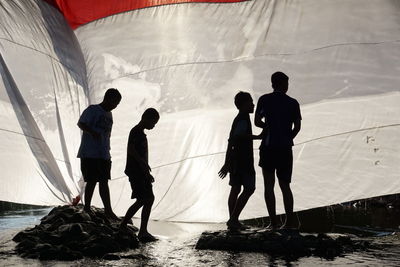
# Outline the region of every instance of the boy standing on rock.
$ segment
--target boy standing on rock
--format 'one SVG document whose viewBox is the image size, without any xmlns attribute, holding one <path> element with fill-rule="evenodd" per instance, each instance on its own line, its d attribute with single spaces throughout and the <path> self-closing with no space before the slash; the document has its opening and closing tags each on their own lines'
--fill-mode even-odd
<svg viewBox="0 0 400 267">
<path fill-rule="evenodd" d="M 261 139 L 261 137 L 253 135 L 249 114 L 254 112 L 254 107 L 253 100 L 250 94 L 246 92 L 239 92 L 235 97 L 234 102 L 239 111 L 239 112 L 233 121 L 228 142 L 228 146 L 226 154 L 225 163 L 219 172 L 219 176 L 223 179 L 229 171 L 231 189 L 228 201 L 228 205 L 230 218 L 227 222 L 228 229 L 235 230 L 245 229 L 246 227 L 239 222 L 239 216 L 251 195 L 252 195 L 255 189 L 255 172 L 254 167 L 253 144 L 253 139 Z M 243 191 L 240 195 L 242 185 L 243 187 Z"/>
<path fill-rule="evenodd" d="M 121 230 L 126 229 L 127 224 L 138 210 L 142 207 L 141 222 L 140 229 L 138 235 L 139 240 L 143 242 L 155 241 L 157 239 L 147 231 L 147 226 L 154 198 L 152 186 L 154 179 L 150 173 L 151 169 L 148 163 L 148 144 L 146 135 L 144 132 L 145 129 L 150 130 L 154 128 L 160 117 L 158 112 L 153 108 L 148 108 L 143 114 L 140 122 L 136 126 L 131 129 L 128 141 L 127 152 L 127 157 L 125 173 L 129 178 L 132 190 L 132 199 L 136 198 L 136 202 L 129 208 L 120 226 Z"/>
<path fill-rule="evenodd" d="M 81 169 L 84 180 L 86 182 L 84 198 L 85 202 L 84 209 L 87 212 L 91 212 L 90 206 L 94 190 L 98 181 L 99 184 L 99 192 L 104 206 L 105 214 L 112 219 L 119 219 L 112 210 L 111 206 L 110 195 L 108 184 L 108 180 L 110 180 L 111 163 L 110 148 L 110 141 L 111 131 L 113 123 L 113 119 L 111 111 L 117 107 L 121 100 L 121 95 L 117 89 L 111 88 L 105 92 L 103 101 L 99 104 L 90 106 L 84 110 L 77 124 L 79 128 L 83 131 L 80 146 L 77 157 L 81 159 Z"/>
<path fill-rule="evenodd" d="M 289 77 L 282 72 L 275 72 L 271 77 L 271 81 L 273 92 L 261 96 L 258 101 L 255 116 L 255 126 L 265 129 L 268 127 L 268 133 L 263 139 L 260 148 L 260 160 L 259 165 L 262 169 L 264 180 L 265 190 L 264 195 L 267 208 L 271 222 L 271 228 L 275 230 L 278 226 L 278 219 L 276 215 L 276 203 L 274 191 L 275 179 L 275 175 L 278 179 L 280 188 L 281 188 L 286 216 L 286 220 L 282 228 L 295 229 L 299 228 L 299 222 L 293 211 L 294 201 L 290 185 L 292 177 L 293 159 L 292 147 L 294 139 L 301 129 L 301 120 L 302 118 L 298 101 L 286 94 L 289 86 Z"/>
</svg>

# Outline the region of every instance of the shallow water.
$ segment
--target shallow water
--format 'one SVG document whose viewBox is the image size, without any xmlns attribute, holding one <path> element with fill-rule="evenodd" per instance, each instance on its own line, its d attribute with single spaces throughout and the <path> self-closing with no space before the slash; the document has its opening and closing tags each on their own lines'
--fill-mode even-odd
<svg viewBox="0 0 400 267">
<path fill-rule="evenodd" d="M 12 252 L 15 244 L 11 239 L 19 230 L 39 224 L 41 218 L 48 213 L 50 209 L 42 209 L 38 210 L 30 210 L 5 212 L 0 215 L 0 266 L 22 266 L 26 265 L 35 266 L 323 266 L 342 266 L 350 264 L 354 266 L 400 266 L 400 235 L 396 234 L 379 237 L 371 237 L 367 239 L 386 248 L 384 249 L 373 249 L 369 251 L 352 253 L 329 260 L 316 257 L 307 257 L 296 259 L 289 259 L 275 258 L 263 253 L 246 253 L 204 250 L 196 250 L 194 247 L 201 232 L 208 230 L 217 230 L 226 228 L 223 224 L 199 224 L 185 223 L 151 222 L 148 229 L 160 239 L 156 242 L 142 245 L 139 249 L 128 251 L 123 255 L 136 255 L 138 259 L 123 259 L 116 261 L 112 261 L 85 259 L 71 262 L 43 261 L 22 258 Z M 136 219 L 134 222 L 137 226 L 139 223 Z"/>
</svg>

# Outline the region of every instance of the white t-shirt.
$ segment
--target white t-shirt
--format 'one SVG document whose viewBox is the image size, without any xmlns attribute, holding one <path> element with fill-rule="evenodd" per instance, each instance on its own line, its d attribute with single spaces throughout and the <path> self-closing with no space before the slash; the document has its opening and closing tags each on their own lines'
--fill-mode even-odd
<svg viewBox="0 0 400 267">
<path fill-rule="evenodd" d="M 93 136 L 86 132 L 83 132 L 80 146 L 77 157 L 80 158 L 95 158 L 110 159 L 110 139 L 112 126 L 113 122 L 112 113 L 106 111 L 98 104 L 96 105 L 91 105 L 84 110 L 79 120 L 80 123 L 83 123 L 94 131 L 100 134 L 100 138 L 96 139 Z"/>
</svg>

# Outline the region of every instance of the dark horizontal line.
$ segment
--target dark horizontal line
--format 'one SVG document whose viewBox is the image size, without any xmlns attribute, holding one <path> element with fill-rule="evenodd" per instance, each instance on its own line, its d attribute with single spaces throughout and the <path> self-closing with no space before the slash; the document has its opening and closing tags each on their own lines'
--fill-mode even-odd
<svg viewBox="0 0 400 267">
<path fill-rule="evenodd" d="M 212 61 L 190 62 L 186 62 L 167 65 L 144 70 L 119 76 L 119 77 L 111 79 L 104 80 L 100 82 L 107 83 L 122 78 L 141 74 L 142 73 L 154 71 L 166 68 L 182 66 L 190 65 L 211 64 L 215 64 L 230 63 L 246 61 L 251 60 L 255 58 L 273 56 L 294 56 L 298 55 L 311 53 L 315 51 L 327 49 L 334 47 L 356 45 L 378 45 L 388 43 L 399 43 L 400 40 L 390 40 L 392 41 L 372 42 L 364 42 L 344 43 L 334 44 L 320 47 L 305 51 L 297 53 L 269 53 L 257 55 L 249 57 L 243 57 L 232 59 L 226 60 Z"/>
</svg>

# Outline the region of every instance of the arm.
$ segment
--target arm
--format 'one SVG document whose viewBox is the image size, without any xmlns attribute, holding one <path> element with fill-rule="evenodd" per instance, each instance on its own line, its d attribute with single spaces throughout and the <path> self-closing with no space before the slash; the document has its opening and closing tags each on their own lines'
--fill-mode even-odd
<svg viewBox="0 0 400 267">
<path fill-rule="evenodd" d="M 148 164 L 143 158 L 137 151 L 134 147 L 133 143 L 129 142 L 128 146 L 128 150 L 127 152 L 128 156 L 132 157 L 134 158 L 136 162 L 138 162 L 140 167 L 141 167 L 143 172 L 146 173 L 150 174 L 151 170 L 150 166 Z"/>
<path fill-rule="evenodd" d="M 301 121 L 302 120 L 298 119 L 294 121 L 294 126 L 292 130 L 292 138 L 294 139 L 299 132 L 301 128 Z"/>
<path fill-rule="evenodd" d="M 78 126 L 82 131 L 87 133 L 94 137 L 96 139 L 100 138 L 100 134 L 93 130 L 88 126 L 84 123 L 82 122 L 78 122 L 77 124 Z"/>
<path fill-rule="evenodd" d="M 301 115 L 300 106 L 298 102 L 296 100 L 295 104 L 296 103 L 295 107 L 294 118 L 293 122 L 294 126 L 292 130 L 292 138 L 294 139 L 299 132 L 301 128 L 301 121 L 302 117 Z"/>
<path fill-rule="evenodd" d="M 257 103 L 256 109 L 255 111 L 255 115 L 254 122 L 255 126 L 263 129 L 267 126 L 265 121 L 262 120 L 263 116 L 260 114 L 263 113 L 262 108 L 262 100 L 260 100 L 264 97 L 260 97 Z"/>
<path fill-rule="evenodd" d="M 264 131 L 264 130 L 258 135 L 249 134 L 248 131 L 248 124 L 244 121 L 240 121 L 236 126 L 236 127 L 233 131 L 233 133 L 230 139 L 231 139 L 232 145 L 234 145 L 238 142 L 252 140 L 258 139 L 262 139 Z"/>
<path fill-rule="evenodd" d="M 223 179 L 225 178 L 230 169 L 231 165 L 232 154 L 233 148 L 232 142 L 229 139 L 228 144 L 228 145 L 225 157 L 225 162 L 224 164 L 218 173 L 220 178 Z"/>
<path fill-rule="evenodd" d="M 262 116 L 260 115 L 261 114 L 255 113 L 255 117 L 254 121 L 255 125 L 256 126 L 260 128 L 264 128 L 262 129 L 266 128 L 267 125 L 266 124 L 262 119 Z"/>
<path fill-rule="evenodd" d="M 251 140 L 262 139 L 264 131 L 264 130 L 258 135 L 253 135 L 245 134 L 237 135 L 231 138 L 233 139 L 232 142 L 234 143 L 240 140 Z"/>
</svg>

